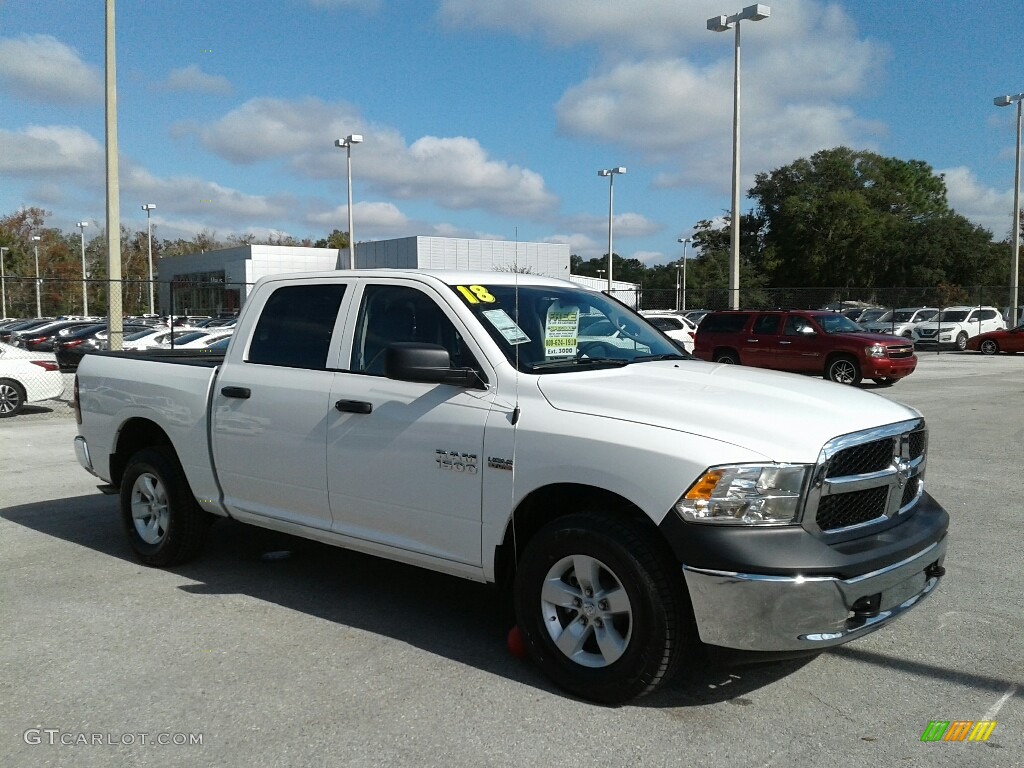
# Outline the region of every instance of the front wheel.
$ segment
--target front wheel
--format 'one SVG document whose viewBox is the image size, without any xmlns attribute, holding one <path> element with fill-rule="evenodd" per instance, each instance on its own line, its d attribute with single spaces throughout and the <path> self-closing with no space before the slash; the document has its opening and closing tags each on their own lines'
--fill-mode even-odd
<svg viewBox="0 0 1024 768">
<path fill-rule="evenodd" d="M 585 699 L 608 704 L 620 703 L 649 692 L 668 679 L 696 637 L 692 611 L 684 596 L 678 574 L 669 560 L 636 525 L 601 513 L 582 513 L 555 520 L 537 533 L 527 546 L 519 564 L 514 595 L 517 620 L 531 658 L 551 680 L 566 691 Z"/>
<path fill-rule="evenodd" d="M 140 561 L 150 566 L 171 566 L 191 560 L 199 554 L 203 547 L 210 518 L 199 506 L 192 494 L 180 464 L 171 449 L 162 446 L 140 450 L 131 457 L 121 480 L 120 497 L 122 521 L 131 545 Z"/>
<path fill-rule="evenodd" d="M 980 351 L 986 355 L 994 355 L 998 353 L 999 349 L 998 343 L 991 339 L 985 339 L 980 345 Z"/>
<path fill-rule="evenodd" d="M 17 382 L 11 379 L 0 379 L 0 418 L 12 417 L 20 413 L 25 407 L 26 396 L 24 388 Z"/>
<path fill-rule="evenodd" d="M 966 332 L 961 331 L 956 338 L 956 346 L 958 350 L 962 351 L 966 349 L 968 338 L 968 336 Z"/>
<path fill-rule="evenodd" d="M 855 385 L 860 383 L 861 379 L 861 374 L 859 366 L 855 359 L 846 356 L 842 356 L 834 359 L 829 363 L 826 372 L 826 378 L 837 383 L 849 385 Z"/>
<path fill-rule="evenodd" d="M 714 362 L 722 364 L 739 365 L 739 360 L 738 355 L 734 350 L 729 349 L 715 351 Z"/>
</svg>

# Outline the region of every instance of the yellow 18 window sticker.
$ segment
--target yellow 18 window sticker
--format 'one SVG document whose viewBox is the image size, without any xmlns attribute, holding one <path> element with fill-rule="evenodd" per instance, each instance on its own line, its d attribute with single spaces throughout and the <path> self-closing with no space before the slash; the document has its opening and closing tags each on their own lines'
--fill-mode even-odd
<svg viewBox="0 0 1024 768">
<path fill-rule="evenodd" d="M 485 303 L 496 303 L 496 298 L 484 286 L 478 285 L 474 285 L 466 286 L 460 285 L 455 288 L 470 305 Z"/>
</svg>

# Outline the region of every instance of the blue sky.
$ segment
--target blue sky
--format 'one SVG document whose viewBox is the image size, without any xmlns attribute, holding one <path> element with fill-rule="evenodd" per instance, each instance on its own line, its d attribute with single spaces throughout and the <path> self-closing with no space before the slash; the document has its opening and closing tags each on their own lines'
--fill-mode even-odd
<svg viewBox="0 0 1024 768">
<path fill-rule="evenodd" d="M 565 242 L 584 259 L 607 251 L 608 182 L 596 174 L 601 167 L 626 166 L 628 173 L 615 179 L 615 252 L 655 265 L 680 258 L 677 238 L 689 235 L 698 220 L 719 217 L 730 205 L 733 34 L 707 32 L 706 18 L 741 10 L 717 0 L 253 0 L 121 0 L 117 7 L 119 139 L 122 224 L 144 229 L 143 203 L 154 203 L 155 237 L 190 237 L 203 228 L 218 235 L 278 233 L 315 239 L 347 226 L 345 156 L 333 140 L 360 132 L 365 142 L 353 148 L 354 228 L 358 240 L 427 235 Z M 839 144 L 925 162 L 946 175 L 951 206 L 1003 239 L 1011 226 L 1015 110 L 993 106 L 993 96 L 1024 91 L 1024 18 L 1018 0 L 963 1 L 792 0 L 770 3 L 771 18 L 743 26 L 742 188 L 760 173 Z M 71 231 L 80 219 L 104 225 L 103 3 L 98 0 L 0 0 L 0 214 L 35 205 L 54 212 L 49 224 Z"/>
</svg>

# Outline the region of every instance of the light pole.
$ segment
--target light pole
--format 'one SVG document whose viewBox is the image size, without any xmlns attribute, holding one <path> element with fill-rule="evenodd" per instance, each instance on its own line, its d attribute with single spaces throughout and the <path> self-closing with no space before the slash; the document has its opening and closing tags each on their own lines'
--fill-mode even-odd
<svg viewBox="0 0 1024 768">
<path fill-rule="evenodd" d="M 149 315 L 155 314 L 154 301 L 154 277 L 152 251 L 151 216 L 151 211 L 156 209 L 156 204 L 145 204 L 140 207 L 147 213 L 147 231 L 148 253 L 149 289 Z"/>
<path fill-rule="evenodd" d="M 3 258 L 5 252 L 10 249 L 6 247 L 0 247 L 0 293 L 2 293 L 2 318 L 7 319 L 6 300 L 6 278 Z"/>
<path fill-rule="evenodd" d="M 41 307 L 40 290 L 39 264 L 38 251 L 38 243 L 41 239 L 41 236 L 36 235 L 31 237 L 31 239 L 34 243 L 35 267 L 35 284 L 36 304 L 37 312 L 36 317 L 42 317 Z"/>
<path fill-rule="evenodd" d="M 83 316 L 87 317 L 89 314 L 88 307 L 87 284 L 85 253 L 84 228 L 88 226 L 88 222 L 81 221 L 76 224 L 81 229 L 81 254 L 82 284 Z"/>
<path fill-rule="evenodd" d="M 682 269 L 682 303 L 681 308 L 684 312 L 686 308 L 686 272 L 687 262 L 686 249 L 688 244 L 692 242 L 692 238 L 688 237 L 686 238 L 679 238 L 677 242 L 683 244 Z M 677 311 L 679 307 L 679 265 L 677 265 Z"/>
<path fill-rule="evenodd" d="M 745 20 L 758 21 L 770 16 L 770 6 L 757 4 L 744 8 L 741 12 L 728 16 L 718 16 L 707 19 L 707 29 L 711 31 L 722 32 L 734 27 L 735 31 L 734 66 L 734 99 L 732 165 L 731 241 L 731 251 L 729 267 L 729 283 L 730 305 L 731 309 L 739 309 L 740 227 L 739 197 L 740 169 L 739 141 L 740 137 L 740 21 Z"/>
<path fill-rule="evenodd" d="M 1011 250 L 1010 304 L 1007 322 L 1014 328 L 1018 323 L 1019 285 L 1020 213 L 1021 155 L 1022 131 L 1022 103 L 1024 103 L 1024 92 L 1011 96 L 1002 96 L 994 98 L 994 105 L 999 106 L 1009 106 L 1015 102 L 1017 106 L 1013 211 L 1012 240 Z"/>
<path fill-rule="evenodd" d="M 608 292 L 612 292 L 613 278 L 613 183 L 615 174 L 625 174 L 627 171 L 626 167 L 615 167 L 613 168 L 598 170 L 598 177 L 609 177 L 609 201 L 608 224 L 608 272 L 607 288 Z"/>
<path fill-rule="evenodd" d="M 347 183 L 348 201 L 347 205 L 348 219 L 349 269 L 355 269 L 355 241 L 353 229 L 352 173 L 351 156 L 351 149 L 352 145 L 363 142 L 363 136 L 359 134 L 352 134 L 343 139 L 336 140 L 335 145 L 340 148 L 345 148 L 347 153 Z"/>
</svg>

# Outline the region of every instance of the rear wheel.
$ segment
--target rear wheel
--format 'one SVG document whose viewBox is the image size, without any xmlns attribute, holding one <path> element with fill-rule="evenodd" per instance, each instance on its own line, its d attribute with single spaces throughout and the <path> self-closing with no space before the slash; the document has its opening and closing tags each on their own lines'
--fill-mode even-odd
<svg viewBox="0 0 1024 768">
<path fill-rule="evenodd" d="M 574 514 L 548 524 L 531 539 L 519 564 L 514 594 L 517 619 L 529 655 L 555 684 L 576 696 L 603 703 L 620 703 L 652 691 L 669 678 L 696 635 L 692 614 L 673 564 L 638 526 L 602 513 Z"/>
<path fill-rule="evenodd" d="M 958 350 L 962 351 L 966 349 L 967 342 L 968 340 L 968 336 L 966 332 L 961 331 L 956 338 L 956 346 Z"/>
<path fill-rule="evenodd" d="M 728 349 L 724 349 L 715 351 L 714 362 L 725 364 L 739 364 L 738 354 L 734 350 Z"/>
<path fill-rule="evenodd" d="M 831 360 L 828 365 L 826 371 L 826 378 L 834 382 L 849 385 L 855 385 L 860 383 L 862 377 L 858 363 L 854 358 L 847 356 L 840 356 Z"/>
<path fill-rule="evenodd" d="M 980 345 L 980 351 L 986 355 L 996 355 L 999 351 L 999 347 L 997 342 L 991 339 L 985 339 Z"/>
<path fill-rule="evenodd" d="M 132 456 L 122 478 L 120 493 L 122 521 L 132 547 L 140 561 L 150 566 L 168 566 L 183 563 L 197 556 L 203 547 L 210 518 L 199 506 L 191 492 L 181 466 L 172 450 L 161 446 L 141 450 Z"/>
<path fill-rule="evenodd" d="M 0 418 L 12 417 L 18 414 L 24 409 L 26 397 L 25 391 L 21 384 L 11 379 L 0 379 Z"/>
</svg>

